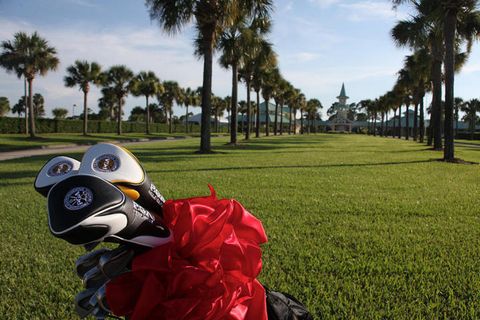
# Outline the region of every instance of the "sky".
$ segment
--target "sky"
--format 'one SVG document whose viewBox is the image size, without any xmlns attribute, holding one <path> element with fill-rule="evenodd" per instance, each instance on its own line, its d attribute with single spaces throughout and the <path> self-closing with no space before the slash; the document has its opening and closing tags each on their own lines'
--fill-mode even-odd
<svg viewBox="0 0 480 320">
<path fill-rule="evenodd" d="M 124 64 L 136 73 L 143 70 L 153 70 L 161 80 L 174 80 L 184 87 L 196 88 L 202 84 L 203 62 L 193 55 L 193 42 L 195 31 L 191 23 L 175 35 L 166 34 L 150 18 L 143 0 L 0 0 L 0 41 L 11 40 L 15 32 L 22 31 L 30 33 L 36 31 L 57 49 L 60 64 L 57 70 L 35 79 L 33 87 L 35 93 L 41 93 L 45 99 L 47 117 L 51 117 L 51 110 L 60 107 L 68 109 L 71 115 L 74 104 L 77 116 L 83 103 L 83 94 L 76 88 L 65 88 L 63 80 L 66 68 L 78 59 L 98 62 L 105 70 L 113 65 Z M 389 0 L 276 0 L 273 15 L 273 28 L 269 38 L 278 56 L 280 70 L 283 76 L 306 95 L 307 99 L 318 98 L 324 106 L 323 116 L 336 99 L 344 82 L 350 103 L 368 98 L 373 99 L 390 90 L 395 82 L 398 70 L 402 68 L 404 56 L 409 53 L 409 49 L 397 48 L 388 33 L 399 19 L 408 19 L 411 9 L 405 6 L 394 11 Z M 469 61 L 455 80 L 455 95 L 467 99 L 479 97 L 478 88 L 480 81 L 480 45 L 475 44 Z M 23 81 L 0 69 L 0 96 L 6 96 L 13 106 L 23 93 Z M 223 97 L 231 94 L 231 73 L 214 62 L 213 79 L 213 93 Z M 128 96 L 125 107 L 125 118 L 129 115 L 131 109 L 137 105 L 144 106 L 144 99 Z M 97 100 L 101 95 L 99 89 L 94 87 L 89 94 L 90 108 L 97 112 Z M 241 84 L 239 88 L 239 99 L 246 99 L 246 88 Z M 176 106 L 175 113 L 181 115 L 184 111 Z M 200 108 L 193 108 L 194 113 L 200 112 Z"/>
</svg>

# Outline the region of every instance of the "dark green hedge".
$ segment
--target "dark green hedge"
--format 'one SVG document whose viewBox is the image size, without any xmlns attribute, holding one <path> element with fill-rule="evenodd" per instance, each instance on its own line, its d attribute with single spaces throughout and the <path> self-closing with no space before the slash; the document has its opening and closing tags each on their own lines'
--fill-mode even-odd
<svg viewBox="0 0 480 320">
<path fill-rule="evenodd" d="M 37 133 L 81 133 L 83 129 L 83 120 L 65 120 L 43 119 L 36 119 L 36 129 Z M 25 130 L 25 118 L 18 118 L 2 117 L 0 120 L 0 133 L 23 133 Z M 113 121 L 106 121 L 90 120 L 88 123 L 88 133 L 116 133 L 117 127 L 117 123 Z M 141 133 L 145 132 L 145 123 L 137 122 L 122 122 L 122 131 L 125 133 Z M 152 133 L 164 133 L 168 132 L 168 125 L 163 123 L 152 123 L 150 128 Z M 185 133 L 185 125 L 181 124 L 174 124 L 172 128 L 174 133 Z M 199 132 L 200 129 L 199 125 L 190 125 L 190 129 L 189 132 Z M 220 131 L 225 132 L 227 128 L 222 126 Z"/>
<path fill-rule="evenodd" d="M 471 140 L 472 138 L 471 134 L 468 132 L 461 132 L 457 133 L 457 139 L 462 139 Z M 475 132 L 473 136 L 473 140 L 480 140 L 480 132 Z"/>
</svg>

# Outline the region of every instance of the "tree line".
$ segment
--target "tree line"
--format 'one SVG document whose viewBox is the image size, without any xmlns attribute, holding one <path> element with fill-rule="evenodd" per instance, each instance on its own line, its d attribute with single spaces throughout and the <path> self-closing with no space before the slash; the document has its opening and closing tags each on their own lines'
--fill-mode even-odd
<svg viewBox="0 0 480 320">
<path fill-rule="evenodd" d="M 210 134 L 212 109 L 214 115 L 218 118 L 219 105 L 229 104 L 224 108 L 230 112 L 230 143 L 234 145 L 238 142 L 238 125 L 237 116 L 240 112 L 238 97 L 238 81 L 243 82 L 247 89 L 246 108 L 245 139 L 250 139 L 251 135 L 260 136 L 260 95 L 265 102 L 265 134 L 270 136 L 270 128 L 273 127 L 273 134 L 283 134 L 283 107 L 288 105 L 290 126 L 287 132 L 292 133 L 292 120 L 296 128 L 297 112 L 301 114 L 301 122 L 314 120 L 321 105 L 318 99 L 307 100 L 301 90 L 295 87 L 282 76 L 278 66 L 278 57 L 267 37 L 271 29 L 271 14 L 274 3 L 270 0 L 212 1 L 201 0 L 191 1 L 147 0 L 146 6 L 152 20 L 158 22 L 160 28 L 170 33 L 179 32 L 187 23 L 194 22 L 197 32 L 194 44 L 195 54 L 203 59 L 204 65 L 202 86 L 196 89 L 187 88 L 183 89 L 174 81 L 160 81 L 153 71 L 143 71 L 135 75 L 126 65 L 115 65 L 104 71 L 98 63 L 78 60 L 72 65 L 68 67 L 64 82 L 67 87 L 78 87 L 83 93 L 84 100 L 83 107 L 84 134 L 88 134 L 88 94 L 92 85 L 101 86 L 102 97 L 98 104 L 100 111 L 119 122 L 117 133 L 121 134 L 121 121 L 125 99 L 128 94 L 145 97 L 145 117 L 147 134 L 152 116 L 151 98 L 156 97 L 163 110 L 164 117 L 171 126 L 174 103 L 186 106 L 185 118 L 188 123 L 188 106 L 201 105 L 201 135 L 199 152 L 206 153 L 211 152 Z M 35 136 L 34 107 L 32 90 L 35 77 L 57 69 L 59 62 L 56 50 L 36 32 L 31 35 L 23 32 L 19 32 L 14 35 L 13 40 L 3 41 L 1 46 L 3 50 L 0 56 L 0 65 L 20 78 L 24 77 L 25 87 L 26 116 L 30 136 Z M 230 97 L 218 98 L 212 94 L 212 74 L 213 54 L 217 50 L 220 54 L 219 63 L 223 68 L 232 70 L 232 88 Z M 275 103 L 275 117 L 272 124 L 269 117 L 268 106 L 272 99 Z M 255 92 L 257 107 L 254 114 L 251 92 Z"/>
<path fill-rule="evenodd" d="M 480 11 L 478 10 L 479 0 L 393 0 L 394 7 L 407 3 L 414 9 L 409 18 L 399 21 L 390 32 L 393 40 L 397 46 L 411 48 L 412 54 L 405 56 L 403 68 L 398 72 L 397 80 L 392 89 L 375 100 L 367 99 L 360 102 L 375 124 L 380 114 L 381 118 L 381 134 L 385 135 L 384 118 L 389 112 L 394 111 L 392 136 L 397 132 L 400 139 L 402 128 L 402 107 L 405 106 L 406 125 L 405 139 L 412 138 L 416 141 L 423 143 L 425 130 L 428 134 L 427 145 L 432 146 L 434 150 L 443 150 L 443 159 L 449 162 L 456 161 L 454 153 L 454 138 L 458 127 L 459 111 L 465 112 L 464 120 L 469 122 L 469 128 L 472 136 L 478 119 L 477 114 L 480 110 L 479 100 L 464 101 L 454 96 L 454 75 L 459 72 L 466 62 L 471 52 L 473 41 L 478 39 L 480 34 Z M 429 91 L 432 95 L 432 102 L 428 109 L 430 116 L 430 127 L 425 129 L 425 114 L 424 97 Z M 413 104 L 413 131 L 409 127 L 410 108 Z M 444 99 L 442 99 L 442 86 L 445 87 Z"/>
</svg>

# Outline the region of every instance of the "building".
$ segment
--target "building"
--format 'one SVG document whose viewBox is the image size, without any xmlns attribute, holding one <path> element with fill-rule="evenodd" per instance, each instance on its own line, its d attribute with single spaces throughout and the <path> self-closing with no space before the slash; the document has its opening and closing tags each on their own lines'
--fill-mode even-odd
<svg viewBox="0 0 480 320">
<path fill-rule="evenodd" d="M 339 96 L 337 96 L 338 101 L 335 105 L 334 109 L 336 110 L 336 114 L 333 120 L 329 124 L 331 131 L 336 132 L 352 132 L 352 128 L 353 122 L 347 118 L 347 115 L 349 108 L 347 104 L 347 99 L 350 99 L 346 94 L 344 83 L 342 83 L 342 87 Z"/>
</svg>

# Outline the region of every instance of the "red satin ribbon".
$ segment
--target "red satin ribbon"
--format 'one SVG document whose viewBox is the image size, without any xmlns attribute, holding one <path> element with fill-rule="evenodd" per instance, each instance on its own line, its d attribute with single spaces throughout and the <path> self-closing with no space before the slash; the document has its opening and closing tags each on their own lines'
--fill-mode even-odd
<svg viewBox="0 0 480 320">
<path fill-rule="evenodd" d="M 163 208 L 165 224 L 172 230 L 174 241 L 152 249 L 134 259 L 131 272 L 118 277 L 109 283 L 106 291 L 108 303 L 114 314 L 128 317 L 133 320 L 156 319 L 186 319 L 211 320 L 216 319 L 239 320 L 267 320 L 265 293 L 263 287 L 256 279 L 262 268 L 260 244 L 265 243 L 267 238 L 261 222 L 246 210 L 235 200 L 217 199 L 211 186 L 211 196 L 167 201 Z"/>
</svg>

